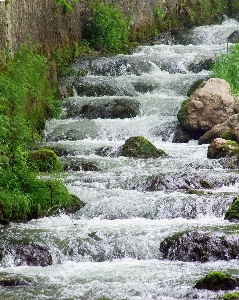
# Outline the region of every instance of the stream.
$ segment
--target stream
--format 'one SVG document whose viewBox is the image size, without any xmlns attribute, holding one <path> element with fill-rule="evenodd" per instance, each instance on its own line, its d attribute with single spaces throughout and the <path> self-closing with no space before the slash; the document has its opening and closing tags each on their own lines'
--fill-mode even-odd
<svg viewBox="0 0 239 300">
<path fill-rule="evenodd" d="M 43 267 L 39 266 L 17 265 L 10 254 L 0 263 L 1 274 L 31 278 L 30 284 L 0 288 L 0 300 L 50 299 L 55 300 L 130 300 L 219 299 L 224 292 L 193 289 L 196 282 L 211 270 L 226 271 L 235 276 L 239 276 L 239 260 L 219 260 L 202 263 L 163 259 L 159 244 L 166 238 L 174 234 L 190 230 L 207 232 L 232 233 L 238 230 L 238 225 L 223 219 L 227 208 L 238 193 L 238 170 L 225 169 L 217 160 L 207 159 L 207 145 L 198 145 L 198 141 L 192 140 L 187 143 L 172 143 L 173 137 L 177 123 L 177 114 L 182 102 L 186 99 L 189 87 L 198 79 L 207 79 L 211 72 L 203 68 L 203 62 L 212 60 L 218 54 L 225 53 L 228 47 L 227 38 L 232 32 L 239 29 L 239 23 L 227 18 L 222 24 L 188 29 L 155 41 L 150 45 L 139 46 L 129 55 L 119 55 L 112 57 L 94 59 L 91 64 L 91 72 L 83 79 L 93 86 L 103 85 L 109 88 L 101 95 L 94 92 L 79 93 L 67 99 L 77 107 L 94 102 L 104 103 L 119 99 L 137 100 L 140 104 L 140 114 L 134 118 L 118 119 L 90 119 L 78 117 L 67 117 L 66 112 L 60 120 L 52 119 L 47 122 L 43 144 L 49 147 L 68 150 L 70 154 L 61 158 L 63 163 L 73 163 L 81 162 L 94 164 L 98 170 L 70 170 L 65 173 L 64 182 L 70 193 L 79 197 L 86 205 L 73 215 L 62 214 L 51 217 L 47 217 L 22 224 L 11 224 L 6 228 L 0 228 L 8 238 L 25 239 L 45 246 L 52 255 L 52 265 Z M 133 136 L 143 136 L 152 142 L 156 147 L 165 151 L 169 156 L 155 159 L 137 159 L 114 155 L 118 148 L 124 144 L 125 140 Z M 193 175 L 208 179 L 213 178 L 223 183 L 213 189 L 201 188 L 199 194 L 187 193 L 182 189 L 175 188 L 174 179 Z M 167 176 L 170 188 L 163 188 L 151 191 L 146 188 L 148 180 L 156 176 Z M 116 65 L 120 61 L 126 61 L 114 75 L 111 71 L 102 74 L 103 66 Z M 101 156 L 95 150 L 104 147 L 108 150 L 107 155 Z M 77 61 L 71 65 L 77 72 L 83 61 Z M 130 72 L 127 66 L 134 66 L 134 71 Z"/>
</svg>

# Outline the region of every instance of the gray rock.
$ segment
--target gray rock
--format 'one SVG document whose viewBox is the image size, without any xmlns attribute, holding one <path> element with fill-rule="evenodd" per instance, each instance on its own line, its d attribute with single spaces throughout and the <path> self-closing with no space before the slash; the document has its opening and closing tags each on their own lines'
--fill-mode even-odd
<svg viewBox="0 0 239 300">
<path fill-rule="evenodd" d="M 236 259 L 238 257 L 239 245 L 238 237 L 234 236 L 229 236 L 221 235 L 214 233 L 207 233 L 203 232 L 193 231 L 194 232 L 181 233 L 167 238 L 161 242 L 160 247 L 164 259 L 176 260 L 192 262 L 198 261 L 201 262 L 224 260 Z"/>
</svg>

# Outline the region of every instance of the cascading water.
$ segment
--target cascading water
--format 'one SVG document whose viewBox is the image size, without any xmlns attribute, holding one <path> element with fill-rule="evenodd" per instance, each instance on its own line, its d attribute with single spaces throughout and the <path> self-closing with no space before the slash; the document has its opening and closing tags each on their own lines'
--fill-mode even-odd
<svg viewBox="0 0 239 300">
<path fill-rule="evenodd" d="M 222 293 L 192 288 L 198 279 L 211 270 L 228 271 L 233 275 L 239 275 L 239 260 L 213 261 L 204 263 L 164 260 L 160 251 L 160 242 L 170 235 L 190 230 L 231 234 L 238 227 L 224 220 L 225 211 L 238 191 L 238 175 L 236 171 L 224 169 L 217 161 L 207 159 L 207 145 L 198 145 L 196 140 L 185 144 L 172 144 L 172 138 L 177 122 L 176 114 L 191 84 L 197 80 L 206 78 L 211 74 L 201 66 L 204 62 L 227 50 L 226 38 L 239 27 L 239 23 L 233 20 L 226 20 L 220 25 L 200 27 L 183 32 L 172 39 L 165 45 L 156 40 L 153 46 L 140 46 L 130 55 L 120 55 L 115 57 L 93 60 L 91 68 L 92 73 L 84 78 L 85 83 L 90 84 L 91 89 L 69 99 L 72 104 L 80 106 L 93 102 L 102 103 L 120 99 L 136 100 L 140 102 L 140 115 L 130 119 L 107 119 L 65 118 L 49 121 L 46 128 L 45 145 L 65 149 L 74 154 L 61 160 L 65 160 L 90 162 L 97 166 L 98 171 L 70 171 L 66 173 L 65 182 L 70 192 L 76 195 L 87 204 L 73 216 L 63 214 L 59 216 L 33 220 L 25 224 L 12 224 L 6 228 L 1 228 L 2 237 L 6 239 L 26 240 L 46 246 L 52 256 L 53 264 L 45 267 L 37 266 L 18 266 L 12 255 L 6 255 L 2 261 L 1 271 L 3 276 L 9 277 L 17 275 L 23 278 L 30 278 L 29 283 L 17 286 L 11 286 L 0 289 L 0 298 L 12 300 L 43 299 L 85 300 L 94 299 L 134 300 L 173 299 L 218 299 Z M 156 159 L 136 159 L 113 155 L 117 148 L 122 145 L 127 138 L 138 135 L 143 136 L 151 141 L 156 147 L 165 151 L 170 156 Z M 217 183 L 217 188 L 208 190 L 201 188 L 202 194 L 190 194 L 181 189 L 178 182 L 185 176 L 205 177 Z M 167 178 L 167 189 L 163 184 L 160 189 L 152 191 L 148 190 L 149 179 L 156 176 Z M 111 69 L 102 75 L 103 65 L 111 63 L 116 64 L 119 60 L 128 62 L 117 70 L 117 74 L 112 74 Z M 99 156 L 95 150 L 103 147 L 108 147 L 108 155 Z M 94 92 L 99 85 L 103 86 L 103 96 Z M 133 65 L 138 72 L 129 72 L 126 64 Z M 79 61 L 72 66 L 78 70 Z"/>
</svg>

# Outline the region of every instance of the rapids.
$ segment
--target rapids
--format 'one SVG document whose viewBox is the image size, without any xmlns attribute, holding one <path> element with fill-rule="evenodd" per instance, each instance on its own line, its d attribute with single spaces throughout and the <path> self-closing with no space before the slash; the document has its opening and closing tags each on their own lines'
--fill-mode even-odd
<svg viewBox="0 0 239 300">
<path fill-rule="evenodd" d="M 227 52 L 227 38 L 232 32 L 239 29 L 239 23 L 229 18 L 219 25 L 198 27 L 180 32 L 174 36 L 169 36 L 165 45 L 161 40 L 155 40 L 152 44 L 137 47 L 131 55 L 120 55 L 109 58 L 100 58 L 92 62 L 92 73 L 87 75 L 87 81 L 94 85 L 101 84 L 108 86 L 109 94 L 101 95 L 75 95 L 67 100 L 78 105 L 82 105 L 93 101 L 102 102 L 117 99 L 134 99 L 140 102 L 140 115 L 131 119 L 99 119 L 65 118 L 49 120 L 46 126 L 43 145 L 71 150 L 75 155 L 63 159 L 73 160 L 77 159 L 93 163 L 98 167 L 100 171 L 67 171 L 63 179 L 69 191 L 84 201 L 86 205 L 73 215 L 61 215 L 31 221 L 25 224 L 12 224 L 7 228 L 0 228 L 2 234 L 8 239 L 26 239 L 46 246 L 53 258 L 53 264 L 47 267 L 33 266 L 16 266 L 10 254 L 0 263 L 1 274 L 9 278 L 15 276 L 31 278 L 30 283 L 24 285 L 0 288 L 0 300 L 28 300 L 32 299 L 71 300 L 164 300 L 187 299 L 218 299 L 224 293 L 193 289 L 196 281 L 211 270 L 229 271 L 233 276 L 239 276 L 239 261 L 235 260 L 200 263 L 163 260 L 159 249 L 161 241 L 168 236 L 188 230 L 199 230 L 207 232 L 232 233 L 239 227 L 223 219 L 227 208 L 238 193 L 238 170 L 226 170 L 217 161 L 207 159 L 207 145 L 199 145 L 193 140 L 185 144 L 172 143 L 173 134 L 177 124 L 177 112 L 191 84 L 198 79 L 208 78 L 211 72 L 201 67 L 203 61 L 211 60 L 218 54 Z M 156 147 L 165 151 L 170 156 L 156 159 L 135 159 L 112 155 L 104 156 L 97 155 L 95 150 L 101 147 L 111 146 L 112 151 L 123 144 L 126 139 L 137 134 L 149 139 Z M 154 176 L 167 175 L 171 178 L 179 178 L 186 175 L 195 174 L 223 182 L 216 189 L 202 189 L 202 194 L 189 194 L 181 189 L 175 189 L 173 180 L 170 188 L 153 191 L 148 191 L 146 187 L 148 179 Z M 122 68 L 117 75 L 109 74 L 100 75 L 102 65 L 120 60 L 126 60 L 138 70 L 139 74 L 133 74 Z M 78 70 L 79 62 L 75 62 L 72 67 Z"/>
</svg>

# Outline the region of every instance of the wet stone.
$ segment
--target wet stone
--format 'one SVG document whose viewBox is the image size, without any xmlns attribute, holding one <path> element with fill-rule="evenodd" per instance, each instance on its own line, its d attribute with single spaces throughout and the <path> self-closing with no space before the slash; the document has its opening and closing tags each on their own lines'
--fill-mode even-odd
<svg viewBox="0 0 239 300">
<path fill-rule="evenodd" d="M 198 261 L 201 262 L 236 259 L 238 257 L 239 245 L 239 241 L 237 236 L 227 236 L 221 235 L 214 233 L 208 233 L 202 232 L 194 231 L 192 232 L 176 234 L 173 236 L 167 238 L 161 242 L 160 247 L 164 259 L 176 260 L 192 262 Z"/>
</svg>

